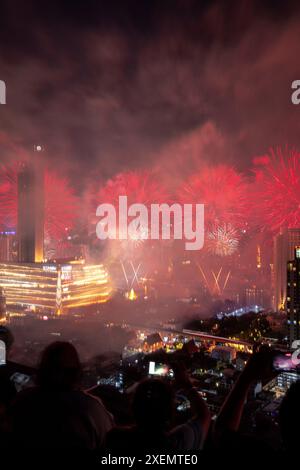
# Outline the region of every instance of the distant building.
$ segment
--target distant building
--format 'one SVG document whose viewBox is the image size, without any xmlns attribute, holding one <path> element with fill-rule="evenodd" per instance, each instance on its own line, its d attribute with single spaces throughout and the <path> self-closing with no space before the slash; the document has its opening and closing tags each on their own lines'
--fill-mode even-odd
<svg viewBox="0 0 300 470">
<path fill-rule="evenodd" d="M 227 346 L 217 346 L 212 350 L 211 356 L 215 359 L 222 362 L 231 363 L 236 357 L 236 351 L 234 348 Z"/>
<path fill-rule="evenodd" d="M 143 347 L 144 352 L 150 353 L 158 350 L 163 348 L 163 341 L 159 333 L 155 333 L 150 335 L 144 340 Z"/>
<path fill-rule="evenodd" d="M 294 259 L 287 263 L 287 313 L 288 333 L 290 346 L 292 346 L 293 340 L 300 340 L 300 244 L 299 247 L 296 247 L 295 252 Z"/>
<path fill-rule="evenodd" d="M 274 293 L 273 298 L 273 309 L 276 311 L 285 310 L 286 306 L 287 271 L 286 268 L 288 261 L 294 259 L 295 246 L 300 246 L 300 228 L 298 229 L 289 229 L 281 232 L 274 238 L 274 262 L 273 267 L 274 271 L 273 276 L 274 274 L 273 280 L 274 284 L 273 289 Z"/>
<path fill-rule="evenodd" d="M 23 162 L 18 173 L 18 223 L 17 227 L 18 239 L 18 261 L 21 263 L 27 263 L 42 262 L 44 257 L 44 172 L 42 168 L 42 162 L 35 158 L 34 164 L 28 164 Z"/>
<path fill-rule="evenodd" d="M 194 338 L 183 345 L 182 351 L 191 356 L 196 353 L 199 352 L 199 349 L 197 345 L 196 344 Z"/>
<path fill-rule="evenodd" d="M 296 382 L 300 380 L 300 376 L 297 372 L 291 371 L 281 372 L 276 378 L 275 381 L 275 387 L 279 390 L 277 391 L 283 394 L 285 394 L 292 384 L 292 383 Z"/>
</svg>

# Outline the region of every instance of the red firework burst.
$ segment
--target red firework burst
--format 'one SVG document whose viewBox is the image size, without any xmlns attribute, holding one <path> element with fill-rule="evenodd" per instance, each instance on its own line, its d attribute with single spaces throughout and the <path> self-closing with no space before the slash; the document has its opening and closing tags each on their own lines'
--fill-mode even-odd
<svg viewBox="0 0 300 470">
<path fill-rule="evenodd" d="M 68 229 L 73 226 L 77 216 L 78 206 L 77 198 L 68 183 L 66 179 L 58 176 L 53 171 L 47 170 L 45 173 L 45 233 L 46 237 L 58 240 L 63 237 Z M 0 170 L 0 224 L 3 229 L 15 229 L 17 225 L 17 212 L 18 208 L 17 193 L 17 178 L 19 162 L 9 166 L 3 166 Z"/>
<path fill-rule="evenodd" d="M 104 187 L 100 189 L 97 194 L 96 201 L 97 205 L 100 203 L 105 203 L 118 204 L 118 199 L 120 195 L 126 195 L 128 199 L 128 204 L 139 203 L 145 204 L 146 206 L 152 203 L 167 203 L 169 200 L 169 195 L 164 187 L 159 181 L 157 176 L 151 172 L 145 171 L 144 172 L 130 171 L 131 172 L 120 173 L 114 178 L 108 181 Z"/>
<path fill-rule="evenodd" d="M 18 162 L 10 166 L 2 166 L 0 170 L 0 224 L 2 229 L 16 229 L 17 219 L 17 182 Z"/>
<path fill-rule="evenodd" d="M 150 204 L 157 204 L 168 203 L 171 197 L 161 182 L 157 174 L 149 171 L 130 171 L 128 172 L 120 173 L 110 180 L 99 190 L 94 198 L 94 206 L 91 219 L 92 223 L 92 231 L 94 231 L 93 224 L 96 220 L 95 215 L 95 209 L 99 204 L 106 203 L 112 204 L 117 209 L 119 202 L 119 196 L 127 196 L 127 200 L 128 206 L 135 203 L 143 204 L 149 208 Z M 143 244 L 145 232 L 145 228 L 140 227 L 140 235 L 139 237 L 124 241 L 123 246 L 127 249 L 139 246 Z"/>
<path fill-rule="evenodd" d="M 300 228 L 300 152 L 292 149 L 278 147 L 270 150 L 269 154 L 260 159 L 255 161 L 257 165 L 254 170 L 256 179 L 255 194 L 253 212 L 260 226 L 276 234 L 282 228 Z"/>
<path fill-rule="evenodd" d="M 190 178 L 178 191 L 178 197 L 181 203 L 203 203 L 205 206 L 205 224 L 208 229 L 212 229 L 215 225 L 226 224 L 230 224 L 234 227 L 242 227 L 246 221 L 247 209 L 248 205 L 247 200 L 247 185 L 244 177 L 232 168 L 225 165 L 219 165 L 214 167 L 205 167 L 198 173 Z"/>
<path fill-rule="evenodd" d="M 49 238 L 58 239 L 64 236 L 67 230 L 73 227 L 78 215 L 79 207 L 78 200 L 68 182 L 66 178 L 58 177 L 53 171 L 46 171 L 45 176 L 45 230 L 46 234 Z"/>
</svg>

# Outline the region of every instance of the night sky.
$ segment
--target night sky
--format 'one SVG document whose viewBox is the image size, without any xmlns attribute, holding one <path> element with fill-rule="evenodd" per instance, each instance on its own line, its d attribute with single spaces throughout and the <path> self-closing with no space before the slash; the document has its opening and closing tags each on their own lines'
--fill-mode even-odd
<svg viewBox="0 0 300 470">
<path fill-rule="evenodd" d="M 202 162 L 226 162 L 249 173 L 253 157 L 264 154 L 271 146 L 288 144 L 300 148 L 300 107 L 291 104 L 291 81 L 300 78 L 300 13 L 297 1 L 218 1 L 182 0 L 64 1 L 0 0 L 0 79 L 5 80 L 7 88 L 7 104 L 0 107 L 0 159 L 5 162 L 19 157 L 18 153 L 31 149 L 34 143 L 43 143 L 50 165 L 67 173 L 81 192 L 95 178 L 101 181 L 127 169 L 160 168 L 170 179 L 190 174 Z"/>
</svg>

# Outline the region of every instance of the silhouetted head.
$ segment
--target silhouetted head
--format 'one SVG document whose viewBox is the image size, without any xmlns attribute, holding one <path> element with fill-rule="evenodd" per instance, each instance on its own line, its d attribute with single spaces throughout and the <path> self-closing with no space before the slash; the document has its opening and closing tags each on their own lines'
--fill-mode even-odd
<svg viewBox="0 0 300 470">
<path fill-rule="evenodd" d="M 171 387 L 166 383 L 158 379 L 146 379 L 139 384 L 136 390 L 133 403 L 133 410 L 136 422 L 140 426 L 144 428 L 152 428 L 161 429 L 165 428 L 172 417 L 174 400 L 173 399 L 173 395 Z"/>
<path fill-rule="evenodd" d="M 75 389 L 80 377 L 81 371 L 81 367 L 78 354 L 74 346 L 67 342 L 62 342 L 58 341 L 53 343 L 46 347 L 42 354 L 37 375 L 38 385 L 45 389 L 55 391 L 66 391 Z"/>
<path fill-rule="evenodd" d="M 300 422 L 300 381 L 296 381 L 298 382 L 293 383 L 290 388 L 287 392 L 280 406 L 279 419 L 280 430 L 284 444 L 287 449 L 296 449 L 299 442 L 300 436 L 299 424 Z"/>
</svg>

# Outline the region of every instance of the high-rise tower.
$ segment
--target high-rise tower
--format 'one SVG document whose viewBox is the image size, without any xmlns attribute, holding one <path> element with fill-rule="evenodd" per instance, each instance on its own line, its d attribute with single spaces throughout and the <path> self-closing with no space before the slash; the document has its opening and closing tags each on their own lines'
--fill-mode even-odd
<svg viewBox="0 0 300 470">
<path fill-rule="evenodd" d="M 43 261 L 44 233 L 44 174 L 43 163 L 39 158 L 38 152 L 42 149 L 37 145 L 33 161 L 29 163 L 22 163 L 20 171 L 18 175 L 18 224 L 17 228 L 18 242 L 18 261 L 22 263 L 31 263 Z"/>
<path fill-rule="evenodd" d="M 287 264 L 287 313 L 288 323 L 289 341 L 291 348 L 294 340 L 300 340 L 300 246 L 295 248 L 294 259 L 289 261 Z"/>
<path fill-rule="evenodd" d="M 278 234 L 274 240 L 274 303 L 273 307 L 275 311 L 284 310 L 286 306 L 287 273 L 287 261 L 294 259 L 295 247 L 300 245 L 300 228 L 288 229 Z"/>
</svg>

